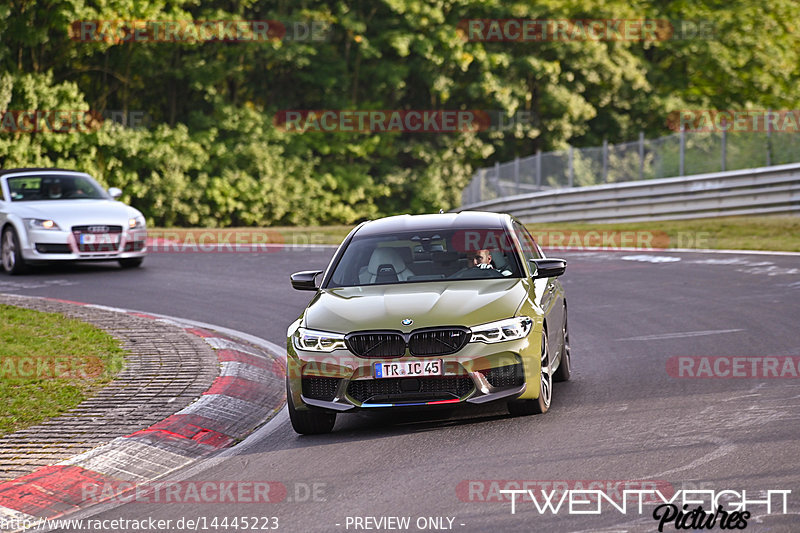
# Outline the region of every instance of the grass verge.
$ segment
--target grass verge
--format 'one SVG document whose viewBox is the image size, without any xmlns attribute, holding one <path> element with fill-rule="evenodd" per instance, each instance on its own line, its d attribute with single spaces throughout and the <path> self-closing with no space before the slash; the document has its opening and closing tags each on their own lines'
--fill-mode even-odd
<svg viewBox="0 0 800 533">
<path fill-rule="evenodd" d="M 651 242 L 653 248 L 723 249 L 800 252 L 800 216 L 754 216 L 750 217 L 723 217 L 685 220 L 606 224 L 563 223 L 559 224 L 527 224 L 529 230 L 537 239 L 537 233 L 545 236 L 552 246 L 556 240 L 562 240 L 567 246 L 571 237 L 573 242 L 590 244 L 603 241 L 602 232 L 615 232 L 608 238 L 609 242 L 630 242 L 634 248 L 637 243 Z M 601 233 L 599 240 L 595 235 L 587 236 L 591 230 Z M 543 247 L 548 247 L 548 242 L 542 242 Z"/>
<path fill-rule="evenodd" d="M 58 415 L 76 406 L 110 380 L 122 369 L 124 352 L 110 335 L 92 325 L 54 313 L 47 313 L 0 304 L 0 436 L 21 429 Z"/>
</svg>

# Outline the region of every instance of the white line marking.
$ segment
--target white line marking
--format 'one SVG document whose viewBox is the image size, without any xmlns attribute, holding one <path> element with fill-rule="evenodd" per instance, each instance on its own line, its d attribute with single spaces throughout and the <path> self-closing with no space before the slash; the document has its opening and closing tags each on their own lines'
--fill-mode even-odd
<svg viewBox="0 0 800 533">
<path fill-rule="evenodd" d="M 87 304 L 84 306 L 96 309 L 114 312 L 127 313 L 127 310 L 120 308 L 108 306 L 97 304 Z"/>
<path fill-rule="evenodd" d="M 259 353 L 248 347 L 243 344 L 219 337 L 204 337 L 203 340 L 213 348 L 217 350 L 222 349 L 229 349 L 249 354 L 262 359 L 268 359 L 263 353 Z"/>
<path fill-rule="evenodd" d="M 649 252 L 672 253 L 691 253 L 714 254 L 760 255 L 788 256 L 795 257 L 800 257 L 800 252 L 770 251 L 748 250 L 712 249 L 694 249 L 672 248 L 627 248 L 623 247 L 617 248 L 599 248 L 593 249 L 589 247 L 552 247 L 554 248 L 542 247 L 546 252 L 555 251 L 572 251 L 592 253 L 605 252 Z"/>
<path fill-rule="evenodd" d="M 678 257 L 666 256 L 658 256 L 642 254 L 634 255 L 624 256 L 619 259 L 630 261 L 635 261 L 657 263 L 677 262 L 682 260 Z"/>
<path fill-rule="evenodd" d="M 723 330 L 709 330 L 699 331 L 679 332 L 659 334 L 650 335 L 616 339 L 618 341 L 639 341 L 654 340 L 671 339 L 687 337 L 693 337 L 709 335 L 720 334 L 744 331 L 744 329 L 725 329 Z"/>
</svg>

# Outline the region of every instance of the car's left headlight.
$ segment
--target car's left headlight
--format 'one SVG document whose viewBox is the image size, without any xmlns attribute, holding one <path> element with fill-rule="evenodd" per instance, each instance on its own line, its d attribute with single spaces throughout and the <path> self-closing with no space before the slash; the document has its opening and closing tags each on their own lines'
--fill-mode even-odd
<svg viewBox="0 0 800 533">
<path fill-rule="evenodd" d="M 145 227 L 145 220 L 143 216 L 138 216 L 134 217 L 130 217 L 128 223 L 129 229 L 139 229 Z"/>
<path fill-rule="evenodd" d="M 26 218 L 25 221 L 28 227 L 28 228 L 38 230 L 59 230 L 61 229 L 56 222 L 51 219 Z"/>
<path fill-rule="evenodd" d="M 472 336 L 469 342 L 475 342 L 494 343 L 520 339 L 526 337 L 529 333 L 533 323 L 532 319 L 526 316 L 521 316 L 484 324 L 470 328 L 472 332 Z"/>
</svg>

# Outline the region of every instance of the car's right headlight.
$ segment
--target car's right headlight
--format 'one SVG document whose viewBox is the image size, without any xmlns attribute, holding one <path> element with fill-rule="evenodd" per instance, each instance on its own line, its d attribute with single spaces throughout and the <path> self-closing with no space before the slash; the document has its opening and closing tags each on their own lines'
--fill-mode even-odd
<svg viewBox="0 0 800 533">
<path fill-rule="evenodd" d="M 299 350 L 321 352 L 331 352 L 337 349 L 346 349 L 344 335 L 335 333 L 313 330 L 300 327 L 296 331 L 292 337 L 295 348 Z"/>
<path fill-rule="evenodd" d="M 532 319 L 526 316 L 521 316 L 471 327 L 472 335 L 470 342 L 475 342 L 494 343 L 520 339 L 526 337 L 529 333 L 533 323 Z"/>
</svg>

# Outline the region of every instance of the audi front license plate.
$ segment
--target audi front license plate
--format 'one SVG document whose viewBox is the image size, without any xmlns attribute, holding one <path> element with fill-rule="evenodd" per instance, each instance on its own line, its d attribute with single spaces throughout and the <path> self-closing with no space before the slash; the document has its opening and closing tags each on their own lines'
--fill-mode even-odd
<svg viewBox="0 0 800 533">
<path fill-rule="evenodd" d="M 374 363 L 375 378 L 417 377 L 424 376 L 439 376 L 443 374 L 443 365 L 442 360 L 431 360 L 427 361 L 406 361 L 383 363 Z"/>
<path fill-rule="evenodd" d="M 120 234 L 114 234 L 107 233 L 91 234 L 85 233 L 80 235 L 80 244 L 106 244 L 115 245 L 119 244 Z"/>
</svg>

